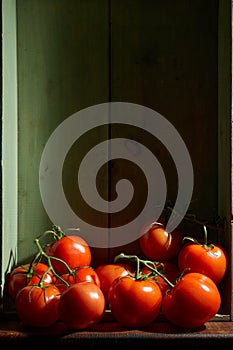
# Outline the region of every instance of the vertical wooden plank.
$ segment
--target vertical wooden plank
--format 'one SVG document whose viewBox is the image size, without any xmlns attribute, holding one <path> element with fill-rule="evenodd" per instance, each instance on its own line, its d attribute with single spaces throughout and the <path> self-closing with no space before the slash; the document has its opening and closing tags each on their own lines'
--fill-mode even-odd
<svg viewBox="0 0 233 350">
<path fill-rule="evenodd" d="M 218 59 L 217 55 L 218 45 L 218 1 L 193 1 L 189 0 L 172 1 L 112 0 L 112 12 L 111 93 L 112 101 L 120 101 L 143 105 L 152 109 L 171 122 L 182 138 L 189 152 L 193 164 L 194 176 L 194 189 L 190 207 L 198 218 L 207 221 L 213 221 L 218 215 L 218 155 L 218 138 L 217 134 L 218 122 Z M 166 198 L 175 202 L 178 184 L 176 168 L 164 146 L 141 131 L 136 131 L 121 125 L 115 125 L 111 132 L 113 137 L 121 136 L 135 138 L 151 149 L 161 164 L 166 176 L 168 193 Z M 129 176 L 134 177 L 133 171 L 119 163 L 115 162 L 112 174 L 113 183 L 125 171 Z M 134 180 L 135 190 L 143 200 L 145 189 L 141 184 L 141 177 L 135 176 Z M 122 249 L 135 252 L 139 251 L 137 241 L 126 247 L 121 247 L 112 250 L 112 257 Z M 121 213 L 120 221 L 131 217 L 132 212 Z"/>
<path fill-rule="evenodd" d="M 42 0 L 17 0 L 18 42 L 18 71 L 19 111 L 19 200 L 19 260 L 21 261 L 29 258 L 35 251 L 33 239 L 41 233 L 51 227 L 51 223 L 43 207 L 39 191 L 39 166 L 42 152 L 48 139 L 53 131 L 65 120 L 73 114 L 87 107 L 107 101 L 108 97 L 108 2 L 92 0 L 85 1 L 79 0 L 54 0 L 50 1 Z M 88 149 L 88 142 L 95 143 L 107 134 L 107 128 L 104 128 L 83 138 L 80 150 L 84 148 Z M 97 255 L 104 260 L 107 254 L 106 250 L 94 251 L 93 264 Z M 100 185 L 102 191 L 106 191 L 107 176 L 105 172 Z M 68 179 L 68 190 L 74 193 L 73 182 Z M 71 168 L 68 177 L 76 176 Z M 78 161 L 75 157 L 74 162 Z"/>
<path fill-rule="evenodd" d="M 2 158 L 1 162 L 2 172 L 2 212 L 1 245 L 1 295 L 4 284 L 4 277 L 6 273 L 14 264 L 17 259 L 17 208 L 17 176 L 18 172 L 17 159 L 17 87 L 17 64 L 16 41 L 16 4 L 15 0 L 3 0 L 2 3 L 2 92 Z"/>
<path fill-rule="evenodd" d="M 231 304 L 231 319 L 233 316 L 232 302 L 233 298 L 232 293 L 233 289 L 232 278 L 232 226 L 231 222 L 232 216 L 232 157 L 232 110 L 231 106 L 232 100 L 232 49 L 231 51 L 232 43 L 232 4 L 231 0 L 227 1 L 219 0 L 219 8 L 218 57 L 218 197 L 219 215 L 225 219 L 225 223 L 224 232 L 220 232 L 219 237 L 219 242 L 226 248 L 229 253 L 229 261 L 228 276 L 222 288 L 226 308 L 230 309 Z"/>
<path fill-rule="evenodd" d="M 218 156 L 219 160 L 218 175 L 219 180 L 218 187 L 218 194 L 219 214 L 226 218 L 228 229 L 229 231 L 229 227 L 232 213 L 231 182 L 231 134 L 232 133 L 231 126 L 231 103 L 232 99 L 231 90 L 231 83 L 232 79 L 231 64 L 232 57 L 231 52 L 231 14 L 232 10 L 231 1 L 225 1 L 219 0 L 219 30 L 218 37 L 219 41 L 218 50 L 218 108 L 218 141 L 219 139 Z M 222 239 L 221 242 L 227 245 L 227 240 Z"/>
</svg>

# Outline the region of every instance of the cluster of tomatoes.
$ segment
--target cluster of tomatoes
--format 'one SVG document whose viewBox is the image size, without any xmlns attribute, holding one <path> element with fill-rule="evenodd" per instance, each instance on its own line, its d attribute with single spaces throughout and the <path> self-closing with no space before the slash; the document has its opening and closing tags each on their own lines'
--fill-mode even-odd
<svg viewBox="0 0 233 350">
<path fill-rule="evenodd" d="M 137 328 L 146 326 L 155 321 L 159 314 L 163 314 L 166 319 L 176 325 L 187 328 L 192 328 L 202 326 L 218 312 L 221 304 L 221 296 L 218 286 L 224 277 L 226 273 L 228 263 L 227 254 L 223 247 L 217 244 L 208 244 L 206 227 L 204 227 L 204 241 L 200 243 L 191 237 L 184 237 L 182 232 L 177 229 L 171 232 L 167 232 L 163 224 L 156 222 L 144 228 L 139 240 L 143 258 L 133 255 L 126 255 L 122 253 L 116 256 L 113 262 L 100 265 L 95 268 L 91 267 L 91 249 L 86 241 L 79 235 L 66 235 L 56 226 L 34 240 L 39 250 L 34 259 L 29 263 L 14 267 L 9 273 L 5 282 L 8 294 L 13 301 L 18 315 L 23 324 L 35 327 L 48 327 L 61 320 L 69 329 L 78 330 L 89 328 L 102 320 L 105 314 L 106 310 L 110 310 L 114 319 L 124 326 Z M 41 242 L 46 234 L 53 234 L 53 242 L 43 246 Z"/>
</svg>

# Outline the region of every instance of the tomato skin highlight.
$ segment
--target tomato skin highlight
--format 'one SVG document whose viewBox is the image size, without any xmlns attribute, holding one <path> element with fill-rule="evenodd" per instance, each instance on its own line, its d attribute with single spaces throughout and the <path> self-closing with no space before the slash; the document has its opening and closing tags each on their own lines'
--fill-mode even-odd
<svg viewBox="0 0 233 350">
<path fill-rule="evenodd" d="M 100 287 L 100 280 L 98 275 L 94 269 L 95 268 L 89 267 L 91 266 L 87 266 L 85 267 L 79 267 L 74 270 L 73 269 L 73 274 L 65 274 L 61 275 L 61 278 L 67 282 L 70 285 L 81 282 L 86 281 L 94 283 L 99 287 Z M 55 285 L 57 286 L 61 293 L 62 293 L 68 288 L 63 281 L 59 278 L 56 279 Z"/>
<path fill-rule="evenodd" d="M 48 255 L 62 260 L 69 265 L 70 268 L 73 269 L 80 266 L 91 266 L 91 250 L 88 244 L 82 237 L 75 235 L 69 236 L 64 236 L 55 242 L 48 246 L 47 246 L 45 250 Z M 58 261 L 52 258 L 51 261 L 52 265 L 57 274 L 62 275 L 68 272 L 66 267 L 63 263 Z"/>
<path fill-rule="evenodd" d="M 108 295 L 109 289 L 112 283 L 116 278 L 126 276 L 130 273 L 134 273 L 134 271 L 131 267 L 126 264 L 122 263 L 110 263 L 108 264 L 102 264 L 98 266 L 97 266 L 95 270 L 99 277 L 100 281 L 100 287 L 103 293 L 105 298 L 106 304 L 108 307 Z"/>
<path fill-rule="evenodd" d="M 208 321 L 218 312 L 221 304 L 221 297 L 218 289 L 216 285 L 209 277 L 199 273 L 187 273 L 178 281 L 176 285 L 167 292 L 163 298 L 162 307 L 162 312 L 169 321 L 179 326 L 186 328 L 197 328 L 204 325 Z"/>
<path fill-rule="evenodd" d="M 36 327 L 46 327 L 50 326 L 56 322 L 59 318 L 58 312 L 58 308 L 60 297 L 60 293 L 56 286 L 52 285 L 47 285 L 44 287 L 35 286 L 27 285 L 18 292 L 15 302 L 17 314 L 23 323 L 24 325 Z"/>
<path fill-rule="evenodd" d="M 162 295 L 161 291 L 156 282 L 148 280 L 135 280 L 129 276 L 126 276 L 115 279 L 109 290 L 108 296 L 111 312 L 118 322 L 127 327 L 145 327 L 154 321 L 159 314 L 161 309 Z"/>
<path fill-rule="evenodd" d="M 104 315 L 105 311 L 105 299 L 103 294 L 100 288 L 93 282 L 82 282 L 76 283 L 70 286 L 61 296 L 58 309 L 59 313 L 60 320 L 69 328 L 75 330 L 80 330 L 88 328 L 101 321 Z"/>
<path fill-rule="evenodd" d="M 158 261 L 160 262 L 170 260 L 177 256 L 182 246 L 183 238 L 183 233 L 177 229 L 167 233 L 165 226 L 160 223 L 154 223 L 145 227 L 142 231 L 142 233 L 139 239 L 139 244 L 142 251 L 145 256 L 149 259 L 153 261 Z"/>
<path fill-rule="evenodd" d="M 14 300 L 12 301 L 14 301 L 18 292 L 24 287 L 29 284 L 38 284 L 40 281 L 40 279 L 43 275 L 49 268 L 50 267 L 46 264 L 39 262 L 32 264 L 28 263 L 15 267 L 9 274 L 7 278 L 7 287 L 9 296 Z M 49 272 L 45 274 L 43 282 L 49 284 L 53 283 L 55 280 L 55 276 L 54 278 L 52 271 L 47 271 Z"/>
<path fill-rule="evenodd" d="M 192 243 L 186 243 L 182 248 L 178 256 L 178 265 L 181 273 L 185 272 L 186 269 L 189 272 L 198 272 L 206 275 L 212 279 L 217 285 L 221 282 L 226 273 L 228 262 L 227 254 L 224 249 L 220 245 L 214 244 L 213 247 Z"/>
</svg>

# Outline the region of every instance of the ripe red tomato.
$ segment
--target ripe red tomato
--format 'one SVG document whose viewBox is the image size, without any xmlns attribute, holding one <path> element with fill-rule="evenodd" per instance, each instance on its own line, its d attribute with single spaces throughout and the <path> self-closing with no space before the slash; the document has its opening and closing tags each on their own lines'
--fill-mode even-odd
<svg viewBox="0 0 233 350">
<path fill-rule="evenodd" d="M 126 276 L 115 279 L 114 281 L 109 289 L 108 298 L 111 311 L 116 320 L 126 327 L 143 327 L 148 325 L 154 321 L 160 313 L 162 298 L 162 294 L 158 284 L 153 281 L 144 279 L 140 280 L 140 279 L 137 280 L 129 276 Z"/>
<path fill-rule="evenodd" d="M 63 260 L 71 268 L 69 269 L 74 269 L 79 266 L 91 266 L 91 250 L 88 244 L 82 237 L 75 235 L 64 235 L 64 236 L 46 247 L 45 251 L 47 255 Z M 63 263 L 58 261 L 52 258 L 51 261 L 52 265 L 56 273 L 60 275 L 62 274 L 66 274 L 68 271 L 66 267 Z"/>
<path fill-rule="evenodd" d="M 99 287 L 100 287 L 100 280 L 98 275 L 92 266 L 86 266 L 84 267 L 78 267 L 74 270 L 72 274 L 69 274 L 69 273 L 61 275 L 61 278 L 67 282 L 70 285 L 81 282 L 86 281 L 94 283 Z M 59 278 L 58 277 L 55 283 L 55 284 L 59 289 L 62 294 L 67 288 L 67 287 L 63 281 Z"/>
<path fill-rule="evenodd" d="M 132 268 L 126 264 L 122 263 L 112 263 L 107 264 L 102 264 L 98 266 L 97 266 L 95 270 L 99 277 L 100 283 L 100 287 L 104 295 L 106 303 L 106 306 L 108 306 L 108 292 L 111 285 L 114 280 L 119 277 L 125 276 L 129 274 L 134 272 Z"/>
<path fill-rule="evenodd" d="M 90 282 L 84 281 L 85 282 L 76 283 L 72 285 L 67 289 L 63 293 L 60 298 L 59 308 L 58 308 L 60 320 L 69 328 L 75 330 L 79 330 L 83 329 L 88 328 L 101 321 L 104 315 L 105 311 L 105 301 L 104 296 L 100 288 L 95 284 Z"/>
<path fill-rule="evenodd" d="M 162 263 L 157 263 L 156 265 L 156 269 L 168 279 L 171 283 L 175 284 L 177 280 L 180 276 L 180 272 L 178 267 L 174 262 L 170 261 L 165 261 Z M 163 296 L 165 294 L 167 290 L 171 288 L 169 284 L 160 276 L 150 270 L 148 267 L 144 266 L 141 271 L 145 274 L 150 274 L 152 279 L 156 282 L 157 282 L 161 290 Z"/>
<path fill-rule="evenodd" d="M 187 273 L 177 282 L 173 288 L 164 295 L 162 303 L 162 312 L 169 321 L 179 326 L 187 328 L 196 328 L 203 325 L 213 317 L 218 312 L 221 302 L 221 297 L 218 289 L 215 283 L 208 276 L 198 273 Z"/>
<path fill-rule="evenodd" d="M 228 261 L 227 254 L 223 247 L 217 244 L 212 245 L 208 245 L 195 243 L 186 243 L 182 248 L 178 256 L 178 265 L 182 274 L 186 270 L 189 272 L 198 272 L 206 275 L 212 279 L 216 284 L 220 283 L 225 275 L 227 268 Z"/>
<path fill-rule="evenodd" d="M 177 256 L 182 246 L 183 235 L 182 232 L 175 228 L 172 232 L 167 232 L 165 227 L 163 224 L 155 222 L 150 225 L 145 227 L 142 231 L 142 233 L 139 239 L 139 244 L 141 249 L 143 253 L 148 259 L 159 262 L 173 259 Z"/>
<path fill-rule="evenodd" d="M 44 273 L 45 273 L 45 275 L 43 281 L 45 283 L 50 284 L 54 282 L 54 277 L 52 272 L 48 270 L 49 266 L 43 263 L 39 262 L 31 264 L 29 263 L 15 267 L 9 274 L 7 278 L 7 282 L 6 283 L 9 296 L 14 300 L 18 292 L 24 287 L 29 284 L 38 284 L 40 280 Z M 48 271 L 48 273 L 45 272 Z"/>
<path fill-rule="evenodd" d="M 18 293 L 15 300 L 16 310 L 17 314 L 23 323 L 24 325 L 36 327 L 46 327 L 50 326 L 56 322 L 59 318 L 58 313 L 58 306 L 60 297 L 60 293 L 58 289 L 55 285 L 51 285 L 47 285 L 42 287 L 28 285 L 21 289 Z"/>
</svg>

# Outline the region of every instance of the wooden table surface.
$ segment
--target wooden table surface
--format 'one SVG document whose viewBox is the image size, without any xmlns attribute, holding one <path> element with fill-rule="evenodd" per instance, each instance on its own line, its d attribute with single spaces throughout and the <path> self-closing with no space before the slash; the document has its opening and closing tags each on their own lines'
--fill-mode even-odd
<svg viewBox="0 0 233 350">
<path fill-rule="evenodd" d="M 31 349 L 34 347 L 45 347 L 52 346 L 53 349 L 91 349 L 95 348 L 106 349 L 120 349 L 120 347 L 144 346 L 148 349 L 171 349 L 175 348 L 184 349 L 211 349 L 223 346 L 224 350 L 233 348 L 233 322 L 225 321 L 210 321 L 200 328 L 190 330 L 177 327 L 164 320 L 154 322 L 149 326 L 142 329 L 130 329 L 122 326 L 118 323 L 106 317 L 103 321 L 89 329 L 78 331 L 72 331 L 66 328 L 62 322 L 58 322 L 53 326 L 46 328 L 26 328 L 18 319 L 5 319 L 1 316 L 0 323 L 0 349 L 11 348 L 15 346 L 25 349 Z"/>
</svg>

